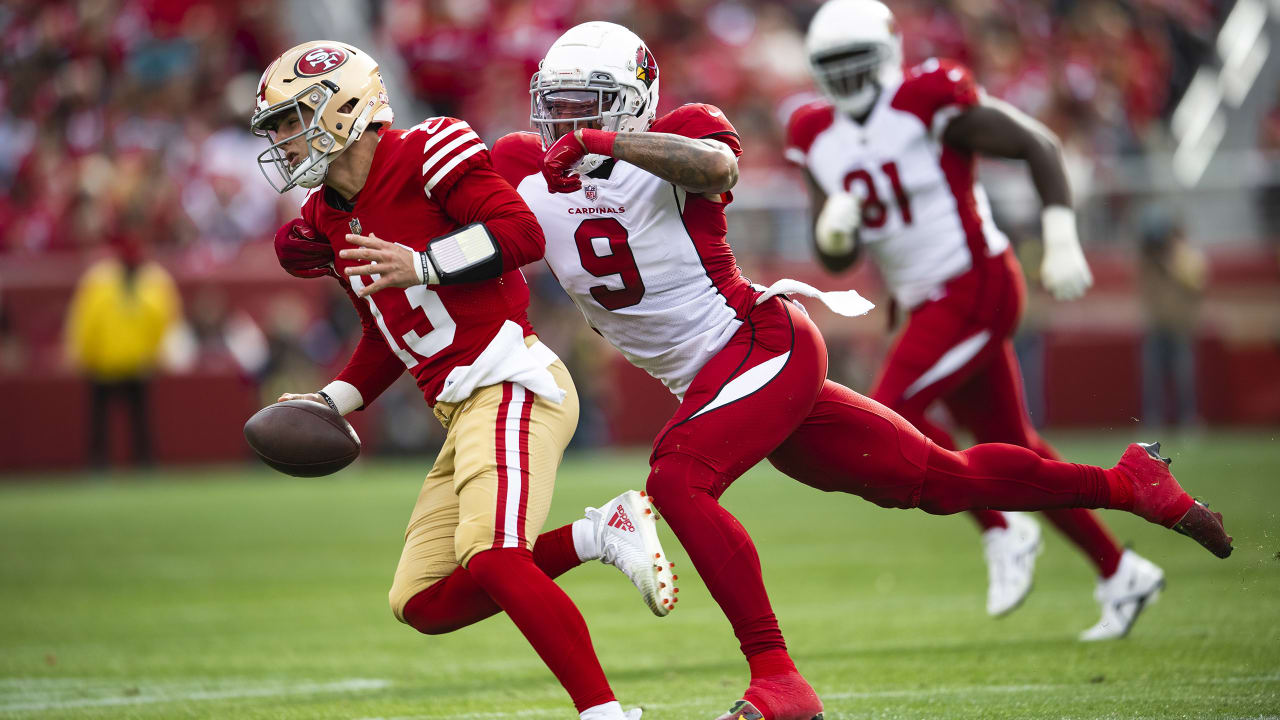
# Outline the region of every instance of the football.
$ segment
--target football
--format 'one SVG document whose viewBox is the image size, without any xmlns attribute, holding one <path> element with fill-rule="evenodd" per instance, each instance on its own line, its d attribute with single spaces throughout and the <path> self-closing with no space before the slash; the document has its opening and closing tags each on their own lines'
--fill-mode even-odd
<svg viewBox="0 0 1280 720">
<path fill-rule="evenodd" d="M 349 465 L 359 454 L 361 446 L 358 436 L 352 427 L 343 417 L 326 405 L 307 400 L 290 400 L 270 405 L 258 411 L 244 425 L 244 435 L 249 445 L 266 464 L 279 471 L 295 477 L 317 477 L 331 474 Z"/>
</svg>

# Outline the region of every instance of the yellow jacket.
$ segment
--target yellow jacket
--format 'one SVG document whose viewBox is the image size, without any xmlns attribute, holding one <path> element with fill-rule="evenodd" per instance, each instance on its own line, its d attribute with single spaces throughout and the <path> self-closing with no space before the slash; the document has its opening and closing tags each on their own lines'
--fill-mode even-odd
<svg viewBox="0 0 1280 720">
<path fill-rule="evenodd" d="M 73 364 L 95 379 L 113 380 L 137 377 L 149 372 L 156 364 L 164 336 L 180 313 L 180 299 L 171 276 L 159 264 L 148 262 L 138 267 L 131 283 L 127 283 L 124 266 L 116 259 L 104 259 L 91 266 L 80 280 L 69 308 L 66 329 L 67 348 Z"/>
</svg>

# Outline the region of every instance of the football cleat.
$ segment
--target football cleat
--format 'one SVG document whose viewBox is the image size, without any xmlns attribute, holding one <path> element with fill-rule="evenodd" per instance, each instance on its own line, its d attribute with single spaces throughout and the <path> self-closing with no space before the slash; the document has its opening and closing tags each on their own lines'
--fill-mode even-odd
<svg viewBox="0 0 1280 720">
<path fill-rule="evenodd" d="M 1156 601 L 1165 584 L 1163 571 L 1159 567 L 1130 550 L 1125 550 L 1115 572 L 1111 577 L 1100 580 L 1094 594 L 1102 609 L 1102 615 L 1099 622 L 1079 635 L 1080 641 L 1096 641 L 1122 638 L 1126 636 L 1146 606 Z"/>
<path fill-rule="evenodd" d="M 1135 443 L 1128 447 L 1116 467 L 1130 480 L 1133 494 L 1133 512 L 1151 522 L 1170 528 L 1195 540 L 1219 558 L 1227 558 L 1233 550 L 1231 537 L 1225 533 L 1221 513 L 1211 512 L 1205 504 L 1195 500 L 1182 489 L 1168 468 L 1172 460 L 1159 455 L 1160 443 Z"/>
<path fill-rule="evenodd" d="M 1038 523 L 1021 513 L 1003 513 L 1008 527 L 989 529 L 982 534 L 985 555 L 989 576 L 987 611 L 993 617 L 1004 616 L 1020 606 L 1032 588 L 1036 558 L 1042 550 L 1041 532 Z"/>
<path fill-rule="evenodd" d="M 717 720 L 824 720 L 822 702 L 805 679 L 797 672 L 782 674 L 753 679 L 746 693 L 747 697 L 754 696 L 761 700 L 761 705 L 767 706 L 772 714 L 766 716 L 751 700 L 745 698 L 735 702 L 728 712 L 720 716 Z"/>
<path fill-rule="evenodd" d="M 601 554 L 600 560 L 619 569 L 632 581 L 653 613 L 660 617 L 666 616 L 678 602 L 673 565 L 667 558 L 658 538 L 656 527 L 657 513 L 645 493 L 632 490 L 623 493 L 601 508 L 585 508 L 586 518 L 593 523 L 597 548 Z"/>
</svg>

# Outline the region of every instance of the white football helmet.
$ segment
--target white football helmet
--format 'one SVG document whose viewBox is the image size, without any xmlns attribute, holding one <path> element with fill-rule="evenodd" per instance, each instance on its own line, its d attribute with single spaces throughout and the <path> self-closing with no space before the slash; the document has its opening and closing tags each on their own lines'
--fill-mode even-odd
<svg viewBox="0 0 1280 720">
<path fill-rule="evenodd" d="M 902 39 L 893 15 L 887 6 L 877 0 L 828 0 L 814 16 L 807 31 L 806 48 L 812 74 L 818 87 L 838 109 L 851 115 L 859 116 L 870 110 L 881 89 L 900 83 L 903 77 Z"/>
<path fill-rule="evenodd" d="M 549 148 L 561 136 L 582 127 L 592 127 L 615 132 L 644 132 L 655 120 L 658 101 L 658 66 L 647 46 L 637 35 L 623 26 L 608 22 L 592 21 L 572 27 L 553 43 L 530 82 L 531 123 L 540 133 L 544 149 Z M 574 168 L 580 175 L 589 172 L 605 161 L 605 156 L 589 155 Z"/>
</svg>

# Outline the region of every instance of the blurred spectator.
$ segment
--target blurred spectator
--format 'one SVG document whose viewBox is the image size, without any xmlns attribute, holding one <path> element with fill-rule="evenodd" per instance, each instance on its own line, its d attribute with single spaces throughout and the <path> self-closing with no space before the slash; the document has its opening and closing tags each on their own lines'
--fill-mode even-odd
<svg viewBox="0 0 1280 720">
<path fill-rule="evenodd" d="M 70 362 L 88 379 L 90 392 L 89 457 L 93 466 L 101 468 L 107 465 L 110 429 L 108 417 L 112 405 L 120 401 L 126 406 L 130 420 L 135 462 L 143 465 L 150 464 L 151 456 L 147 389 L 152 372 L 158 364 L 162 341 L 180 313 L 180 300 L 171 277 L 159 264 L 145 261 L 136 240 L 121 240 L 118 245 L 118 257 L 109 257 L 91 265 L 80 280 L 70 305 L 66 325 L 66 340 Z"/>
<path fill-rule="evenodd" d="M 1143 422 L 1158 427 L 1169 422 L 1167 398 L 1173 397 L 1174 425 L 1184 427 L 1197 423 L 1194 334 L 1203 292 L 1206 284 L 1206 264 L 1202 253 L 1188 243 L 1182 227 L 1164 210 L 1149 207 L 1143 218 L 1139 274 L 1142 302 L 1147 324 L 1142 349 Z"/>
</svg>

